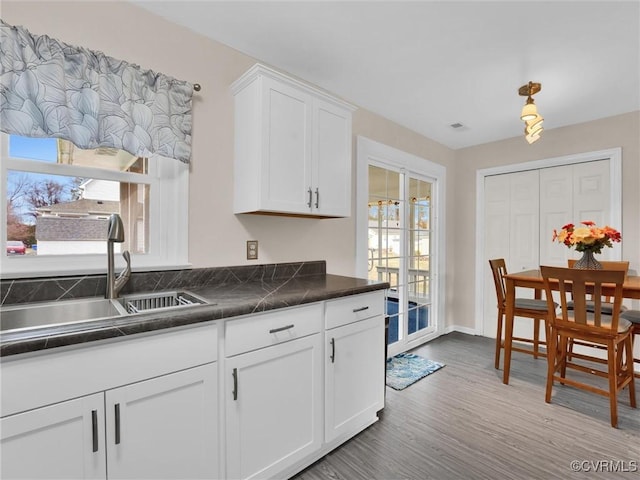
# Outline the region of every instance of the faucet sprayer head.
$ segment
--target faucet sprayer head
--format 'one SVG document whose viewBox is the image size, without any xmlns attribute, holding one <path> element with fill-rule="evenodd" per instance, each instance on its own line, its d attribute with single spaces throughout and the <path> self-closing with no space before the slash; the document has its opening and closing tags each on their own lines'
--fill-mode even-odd
<svg viewBox="0 0 640 480">
<path fill-rule="evenodd" d="M 124 228 L 123 223 L 121 217 L 117 214 L 111 214 L 109 218 L 108 225 L 108 232 L 107 241 L 120 243 L 124 242 Z"/>
</svg>

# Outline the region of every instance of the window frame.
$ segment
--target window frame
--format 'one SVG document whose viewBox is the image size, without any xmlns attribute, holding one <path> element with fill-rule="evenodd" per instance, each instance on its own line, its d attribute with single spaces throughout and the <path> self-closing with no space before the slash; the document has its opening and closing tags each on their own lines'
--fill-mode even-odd
<svg viewBox="0 0 640 480">
<path fill-rule="evenodd" d="M 148 174 L 126 172 L 82 166 L 52 163 L 29 159 L 11 158 L 8 153 L 9 134 L 0 133 L 0 191 L 2 214 L 0 225 L 0 238 L 6 243 L 7 226 L 6 222 L 7 202 L 6 191 L 8 170 L 91 178 L 149 185 L 150 191 L 149 216 L 149 248 L 146 254 L 131 254 L 132 271 L 185 268 L 190 266 L 188 260 L 188 222 L 189 166 L 183 162 L 156 155 L 149 158 Z M 0 278 L 4 279 L 83 274 L 96 274 L 105 273 L 107 263 L 106 254 L 99 254 L 28 256 L 15 257 L 4 254 L 0 258 Z M 116 255 L 115 263 L 117 269 L 124 268 L 125 262 L 120 255 Z"/>
</svg>

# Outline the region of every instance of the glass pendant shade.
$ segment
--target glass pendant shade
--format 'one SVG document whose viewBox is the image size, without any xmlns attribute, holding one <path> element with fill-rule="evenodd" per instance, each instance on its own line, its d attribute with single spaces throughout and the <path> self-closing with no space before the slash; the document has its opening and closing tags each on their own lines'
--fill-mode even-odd
<svg viewBox="0 0 640 480">
<path fill-rule="evenodd" d="M 523 106 L 521 114 L 521 120 L 525 121 L 529 121 L 534 120 L 538 116 L 537 112 L 537 108 L 532 99 L 530 104 L 528 99 L 526 104 Z"/>
</svg>

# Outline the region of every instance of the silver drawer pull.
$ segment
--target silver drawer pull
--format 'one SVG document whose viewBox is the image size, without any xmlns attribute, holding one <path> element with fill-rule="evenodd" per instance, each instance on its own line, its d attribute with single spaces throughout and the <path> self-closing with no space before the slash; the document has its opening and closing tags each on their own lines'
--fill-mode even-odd
<svg viewBox="0 0 640 480">
<path fill-rule="evenodd" d="M 289 325 L 277 328 L 271 329 L 269 331 L 270 334 L 276 333 L 290 329 L 294 327 L 294 324 L 290 324 L 292 325 Z"/>
<path fill-rule="evenodd" d="M 359 308 L 353 309 L 353 313 L 357 313 L 369 309 L 369 306 L 364 306 Z"/>
</svg>

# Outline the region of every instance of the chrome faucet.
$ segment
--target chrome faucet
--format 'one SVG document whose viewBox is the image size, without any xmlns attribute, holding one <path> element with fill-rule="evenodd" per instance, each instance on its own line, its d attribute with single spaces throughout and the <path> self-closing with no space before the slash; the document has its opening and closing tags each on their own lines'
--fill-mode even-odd
<svg viewBox="0 0 640 480">
<path fill-rule="evenodd" d="M 105 298 L 110 299 L 117 298 L 119 292 L 129 279 L 131 271 L 130 260 L 130 255 L 129 251 L 124 251 L 122 255 L 126 263 L 126 267 L 116 278 L 114 270 L 114 242 L 120 243 L 124 242 L 124 227 L 121 218 L 118 214 L 112 214 L 109 218 L 108 226 L 107 247 L 107 255 L 108 259 L 107 270 L 107 284 Z"/>
</svg>

